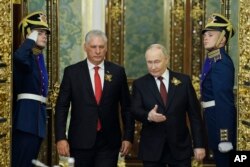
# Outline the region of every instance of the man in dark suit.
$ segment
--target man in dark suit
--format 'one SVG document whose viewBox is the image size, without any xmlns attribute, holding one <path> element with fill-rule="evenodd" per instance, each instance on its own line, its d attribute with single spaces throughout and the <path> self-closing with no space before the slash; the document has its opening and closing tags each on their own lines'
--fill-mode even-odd
<svg viewBox="0 0 250 167">
<path fill-rule="evenodd" d="M 144 167 L 165 167 L 167 164 L 171 167 L 191 167 L 191 157 L 193 153 L 191 136 L 190 136 L 188 124 L 186 115 L 188 115 L 192 135 L 195 158 L 200 161 L 204 158 L 205 154 L 204 143 L 204 139 L 200 105 L 190 79 L 187 75 L 182 74 L 171 71 L 167 67 L 170 59 L 164 46 L 157 44 L 152 44 L 147 50 L 145 55 L 147 66 L 149 73 L 133 82 L 132 105 L 132 112 L 138 121 L 142 122 L 141 136 L 139 146 L 139 152 L 138 156 L 143 162 Z"/>
<path fill-rule="evenodd" d="M 60 89 L 59 95 L 57 100 L 55 118 L 55 125 L 57 148 L 59 155 L 75 157 L 76 167 L 113 167 L 117 166 L 118 155 L 120 150 L 121 155 L 126 155 L 131 150 L 134 131 L 134 121 L 132 118 L 130 110 L 131 108 L 129 91 L 127 83 L 127 80 L 124 68 L 108 61 L 104 60 L 107 50 L 107 36 L 101 31 L 97 30 L 93 30 L 86 34 L 84 48 L 87 54 L 87 59 L 65 68 L 64 74 Z M 71 104 L 70 125 L 69 123 L 68 138 L 66 135 L 66 125 L 68 113 Z M 123 136 L 121 139 L 121 131 L 119 115 L 119 102 L 120 104 L 121 116 L 123 124 Z"/>
<path fill-rule="evenodd" d="M 46 17 L 42 12 L 38 11 L 39 12 L 34 12 L 23 18 L 19 25 L 19 27 L 25 40 L 23 42 L 14 54 L 13 59 L 13 117 L 12 140 L 12 167 L 31 167 L 32 165 L 31 160 L 37 158 L 43 138 L 46 136 L 46 99 L 48 92 L 48 76 L 45 65 L 43 51 L 47 43 L 47 35 L 50 31 L 46 21 Z"/>
<path fill-rule="evenodd" d="M 230 167 L 230 151 L 235 150 L 236 148 L 236 121 L 237 117 L 234 96 L 233 90 L 234 86 L 234 78 L 235 72 L 234 65 L 232 60 L 226 51 L 225 46 L 228 41 L 234 34 L 233 26 L 229 20 L 223 16 L 215 12 L 208 20 L 206 27 L 202 30 L 204 47 L 207 51 L 206 57 L 203 69 L 201 80 L 201 90 L 202 104 L 204 111 L 204 118 L 208 134 L 208 143 L 209 147 L 213 152 L 215 161 L 217 167 Z"/>
</svg>

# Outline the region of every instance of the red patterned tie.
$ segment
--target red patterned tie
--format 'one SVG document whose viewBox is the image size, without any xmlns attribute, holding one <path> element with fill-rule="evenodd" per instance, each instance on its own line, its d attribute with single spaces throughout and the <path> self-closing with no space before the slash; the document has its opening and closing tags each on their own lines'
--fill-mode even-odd
<svg viewBox="0 0 250 167">
<path fill-rule="evenodd" d="M 161 75 L 159 78 L 158 76 L 158 80 L 160 80 L 160 93 L 165 106 L 166 106 L 167 100 L 167 93 L 166 88 L 162 80 L 163 80 L 163 78 Z"/>
<path fill-rule="evenodd" d="M 100 102 L 101 97 L 102 93 L 102 88 L 100 76 L 98 72 L 98 71 L 100 67 L 96 66 L 94 68 L 95 72 L 94 76 L 95 88 L 95 96 L 97 104 L 101 103 Z M 101 128 L 101 123 L 99 119 L 98 118 L 97 126 L 97 130 L 98 132 Z"/>
</svg>

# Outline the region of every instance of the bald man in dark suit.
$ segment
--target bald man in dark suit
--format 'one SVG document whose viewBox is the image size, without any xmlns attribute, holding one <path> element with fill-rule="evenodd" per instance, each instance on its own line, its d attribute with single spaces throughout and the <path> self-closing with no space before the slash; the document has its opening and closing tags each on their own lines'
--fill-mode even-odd
<svg viewBox="0 0 250 167">
<path fill-rule="evenodd" d="M 205 156 L 204 139 L 200 105 L 190 79 L 187 75 L 182 74 L 171 71 L 167 67 L 170 59 L 164 46 L 157 44 L 152 44 L 147 50 L 145 56 L 149 73 L 134 81 L 133 83 L 132 106 L 132 112 L 138 121 L 142 122 L 142 126 L 138 158 L 142 160 L 144 167 L 164 167 L 167 165 L 170 167 L 191 167 L 191 158 L 194 152 L 195 159 L 201 161 Z M 187 119 L 187 114 L 190 122 L 190 128 L 192 132 L 192 139 L 189 131 Z"/>
</svg>

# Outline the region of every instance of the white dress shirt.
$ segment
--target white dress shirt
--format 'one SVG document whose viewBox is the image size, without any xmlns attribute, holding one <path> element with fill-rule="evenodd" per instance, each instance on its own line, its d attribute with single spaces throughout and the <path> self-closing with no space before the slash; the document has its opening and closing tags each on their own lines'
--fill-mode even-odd
<svg viewBox="0 0 250 167">
<path fill-rule="evenodd" d="M 167 93 L 168 92 L 169 84 L 169 71 L 167 68 L 166 71 L 161 75 L 163 78 L 163 80 L 162 80 L 166 88 Z M 155 76 L 155 80 L 159 91 L 160 91 L 160 81 L 157 76 L 156 78 Z"/>
<path fill-rule="evenodd" d="M 95 85 L 94 81 L 95 83 L 94 76 L 95 72 L 94 67 L 97 65 L 92 64 L 87 58 L 88 69 L 89 67 L 89 72 L 91 80 L 92 86 L 94 92 L 95 94 Z M 96 66 L 100 67 L 98 71 L 98 72 L 100 76 L 102 87 L 103 90 L 104 80 L 104 61 L 103 61 L 98 65 Z"/>
</svg>

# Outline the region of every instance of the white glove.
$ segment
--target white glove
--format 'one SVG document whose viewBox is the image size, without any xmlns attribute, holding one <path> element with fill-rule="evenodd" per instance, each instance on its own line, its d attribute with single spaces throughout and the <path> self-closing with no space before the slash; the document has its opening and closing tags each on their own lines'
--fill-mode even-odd
<svg viewBox="0 0 250 167">
<path fill-rule="evenodd" d="M 218 145 L 218 149 L 221 153 L 225 153 L 228 152 L 233 149 L 233 146 L 231 142 L 220 142 Z"/>
<path fill-rule="evenodd" d="M 38 31 L 37 30 L 33 30 L 28 36 L 27 38 L 32 40 L 36 42 L 38 37 Z"/>
</svg>

